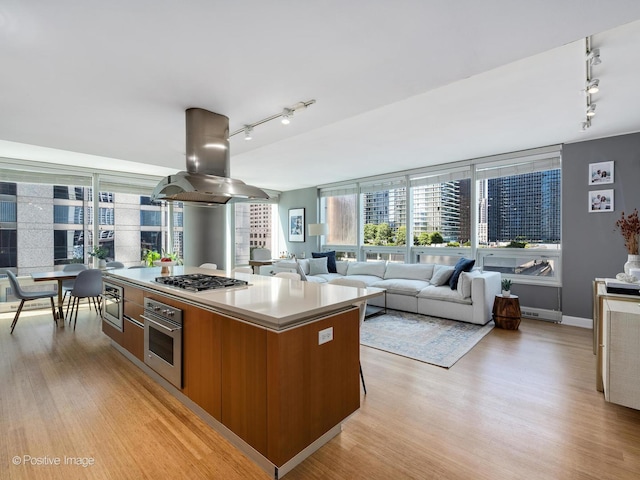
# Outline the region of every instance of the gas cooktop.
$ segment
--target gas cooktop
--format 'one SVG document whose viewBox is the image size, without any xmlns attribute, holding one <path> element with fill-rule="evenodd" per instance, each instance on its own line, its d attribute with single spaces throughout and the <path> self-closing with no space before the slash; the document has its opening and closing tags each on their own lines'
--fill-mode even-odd
<svg viewBox="0 0 640 480">
<path fill-rule="evenodd" d="M 190 291 L 194 291 L 198 292 L 215 289 L 220 289 L 234 287 L 247 286 L 249 282 L 242 280 L 226 277 L 201 274 L 189 274 L 185 275 L 169 276 L 156 277 L 155 281 L 162 284 Z"/>
</svg>

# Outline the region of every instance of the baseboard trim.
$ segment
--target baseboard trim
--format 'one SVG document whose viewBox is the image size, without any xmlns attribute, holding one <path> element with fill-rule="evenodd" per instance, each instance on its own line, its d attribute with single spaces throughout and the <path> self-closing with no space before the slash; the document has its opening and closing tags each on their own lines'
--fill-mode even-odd
<svg viewBox="0 0 640 480">
<path fill-rule="evenodd" d="M 574 326 L 584 328 L 593 329 L 593 320 L 589 318 L 576 317 L 563 315 L 561 324 L 565 325 Z"/>
</svg>

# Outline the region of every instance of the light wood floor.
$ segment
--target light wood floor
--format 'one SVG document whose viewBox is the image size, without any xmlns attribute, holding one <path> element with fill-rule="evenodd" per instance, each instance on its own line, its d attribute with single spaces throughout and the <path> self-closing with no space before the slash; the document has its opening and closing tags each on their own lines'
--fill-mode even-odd
<svg viewBox="0 0 640 480">
<path fill-rule="evenodd" d="M 523 320 L 519 331 L 494 330 L 449 371 L 362 346 L 362 363 L 369 394 L 362 397 L 362 407 L 343 425 L 343 432 L 284 477 L 292 479 L 638 479 L 640 474 L 640 411 L 606 403 L 595 387 L 591 331 L 573 327 Z M 265 479 L 269 477 L 112 348 L 100 331 L 98 317 L 86 310 L 81 313 L 75 333 L 70 327 L 54 329 L 50 314 L 24 312 L 12 336 L 8 334 L 12 315 L 0 314 L 0 479 L 115 479 Z M 93 466 L 13 465 L 12 458 L 28 456 L 51 459 L 69 457 L 93 458 Z"/>
</svg>

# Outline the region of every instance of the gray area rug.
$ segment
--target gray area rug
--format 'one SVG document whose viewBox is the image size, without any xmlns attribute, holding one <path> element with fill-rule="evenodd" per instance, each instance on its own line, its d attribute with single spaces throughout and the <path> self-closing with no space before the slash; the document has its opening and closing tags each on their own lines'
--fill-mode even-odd
<svg viewBox="0 0 640 480">
<path fill-rule="evenodd" d="M 453 365 L 477 344 L 481 339 L 491 331 L 494 325 L 492 321 L 483 326 L 422 315 L 391 310 L 384 314 L 370 317 L 361 325 L 361 344 L 367 346 L 424 362 L 442 367 L 449 368 Z"/>
</svg>

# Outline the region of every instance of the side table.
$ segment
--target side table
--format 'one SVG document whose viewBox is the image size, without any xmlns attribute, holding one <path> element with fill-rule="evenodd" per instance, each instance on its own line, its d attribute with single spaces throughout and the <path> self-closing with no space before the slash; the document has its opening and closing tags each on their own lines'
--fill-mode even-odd
<svg viewBox="0 0 640 480">
<path fill-rule="evenodd" d="M 498 294 L 495 298 L 493 308 L 493 317 L 496 327 L 509 330 L 517 330 L 521 320 L 521 312 L 519 302 L 519 298 L 517 295 L 503 296 L 502 294 Z"/>
</svg>

